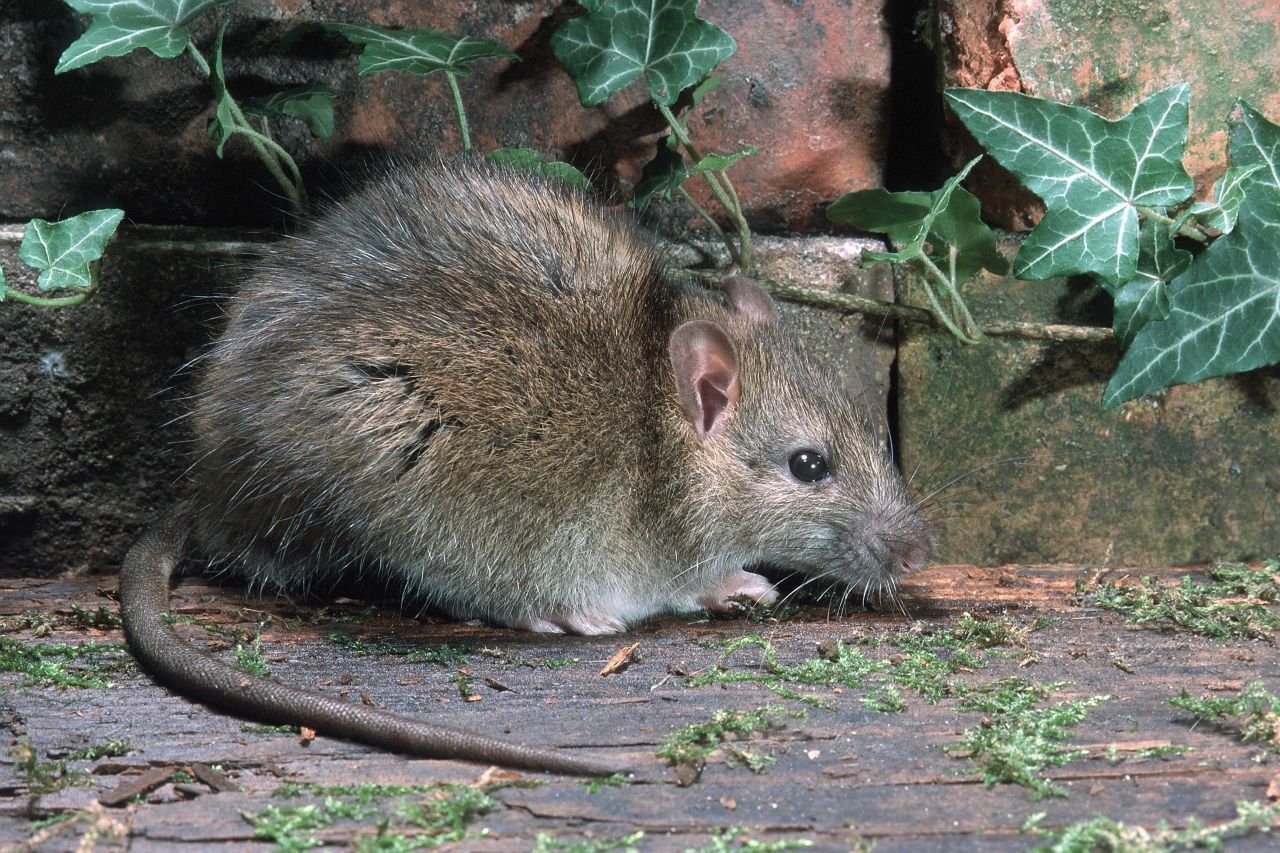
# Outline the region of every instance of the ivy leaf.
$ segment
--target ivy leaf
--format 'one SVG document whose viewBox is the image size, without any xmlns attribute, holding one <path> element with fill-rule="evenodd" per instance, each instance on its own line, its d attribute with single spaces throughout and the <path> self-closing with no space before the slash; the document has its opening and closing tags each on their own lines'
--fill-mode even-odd
<svg viewBox="0 0 1280 853">
<path fill-rule="evenodd" d="M 1135 277 L 1119 289 L 1111 289 L 1114 300 L 1114 332 L 1122 347 L 1127 348 L 1139 330 L 1149 321 L 1165 319 L 1171 310 L 1167 284 L 1187 269 L 1192 259 L 1191 253 L 1174 246 L 1170 225 L 1153 220 L 1144 220 L 1139 233 L 1139 258 Z"/>
<path fill-rule="evenodd" d="M 873 260 L 905 261 L 931 247 L 930 256 L 943 260 L 944 269 L 949 263 L 950 247 L 956 250 L 956 284 L 962 283 L 983 268 L 1002 274 L 1008 270 L 1008 262 L 997 248 L 994 232 L 980 220 L 980 202 L 959 185 L 980 158 L 975 158 L 938 190 L 931 192 L 889 192 L 881 188 L 848 193 L 827 207 L 827 217 L 833 221 L 844 223 L 872 233 L 884 233 L 899 250 L 894 253 L 864 253 L 864 257 Z"/>
<path fill-rule="evenodd" d="M 695 16 L 700 0 L 617 0 L 608 4 L 597 2 L 580 4 L 589 10 L 586 16 L 567 21 L 552 36 L 552 50 L 575 81 L 583 106 L 594 107 L 642 76 L 646 78 L 651 98 L 660 105 L 671 107 L 685 89 L 701 81 L 716 65 L 736 52 L 735 39 L 718 27 Z"/>
<path fill-rule="evenodd" d="M 1239 207 L 1244 198 L 1247 180 L 1262 167 L 1260 163 L 1243 167 L 1232 165 L 1214 187 L 1214 201 L 1196 203 L 1190 209 L 1189 213 L 1195 216 L 1204 224 L 1224 234 L 1234 229 Z"/>
<path fill-rule="evenodd" d="M 1257 171 L 1250 174 L 1245 184 L 1246 194 L 1254 184 L 1263 184 L 1280 192 L 1280 127 L 1272 123 L 1242 100 L 1237 103 L 1230 120 L 1228 150 L 1230 162 L 1233 168 L 1260 167 Z"/>
<path fill-rule="evenodd" d="M 190 40 L 186 27 L 191 21 L 210 8 L 232 2 L 230 0 L 114 0 L 65 0 L 75 11 L 93 16 L 87 31 L 63 52 L 54 71 L 58 74 L 91 64 L 107 57 L 125 55 L 139 48 L 147 48 L 161 58 L 175 58 L 186 49 Z"/>
<path fill-rule="evenodd" d="M 215 108 L 214 116 L 208 121 L 207 134 L 215 142 L 217 157 L 222 158 L 225 144 L 235 132 L 235 123 L 231 108 L 231 101 L 225 83 L 222 52 L 223 38 L 227 24 L 224 22 L 219 28 L 212 51 L 213 59 L 210 68 L 208 82 L 214 94 Z"/>
<path fill-rule="evenodd" d="M 749 146 L 742 151 L 725 155 L 713 153 L 703 155 L 702 159 L 687 171 L 690 176 L 709 171 L 724 171 L 744 158 L 758 153 L 758 148 L 754 146 Z"/>
<path fill-rule="evenodd" d="M 318 82 L 311 82 L 300 86 L 266 96 L 249 99 L 242 104 L 243 112 L 270 118 L 277 118 L 287 115 L 300 119 L 306 122 L 312 134 L 319 138 L 326 138 L 334 132 L 333 101 L 337 94 L 326 84 Z"/>
<path fill-rule="evenodd" d="M 1184 82 L 1148 97 L 1120 120 L 1110 121 L 1085 109 L 1014 93 L 967 89 L 947 89 L 946 98 L 961 121 L 992 156 L 1046 202 L 1047 215 L 1024 242 L 1015 260 L 1014 273 L 1022 278 L 1041 279 L 1067 274 L 1094 273 L 1115 288 L 1133 278 L 1138 256 L 1139 207 L 1161 207 L 1180 203 L 1192 194 L 1193 184 L 1180 163 L 1187 137 L 1189 88 Z"/>
<path fill-rule="evenodd" d="M 99 209 L 53 223 L 40 219 L 33 219 L 27 225 L 19 253 L 20 259 L 33 268 L 42 271 L 37 282 L 39 289 L 45 291 L 58 288 L 88 288 L 93 284 L 89 264 L 102 256 L 106 243 L 113 234 L 124 216 L 124 211 L 117 209 Z"/>
<path fill-rule="evenodd" d="M 518 55 L 499 42 L 465 36 L 458 36 L 431 29 L 389 29 L 370 25 L 323 22 L 301 26 L 296 32 L 317 27 L 341 34 L 353 43 L 362 47 L 357 66 L 358 74 L 365 75 L 387 71 L 402 71 L 422 75 L 440 71 L 460 76 L 471 74 L 468 64 L 479 60 L 500 57 L 519 59 Z"/>
<path fill-rule="evenodd" d="M 643 166 L 641 179 L 636 185 L 630 206 L 637 211 L 642 211 L 647 208 L 654 195 L 660 195 L 664 198 L 670 198 L 671 193 L 679 188 L 690 176 L 683 157 L 678 151 L 667 145 L 660 144 L 653 159 Z"/>
<path fill-rule="evenodd" d="M 593 189 L 590 180 L 580 171 L 569 163 L 558 161 L 547 161 L 535 150 L 528 148 L 500 148 L 489 152 L 486 156 L 486 160 L 557 181 L 572 187 L 588 190 Z"/>
<path fill-rule="evenodd" d="M 1252 183 L 1233 232 L 1217 239 L 1195 258 L 1188 270 L 1170 284 L 1170 311 L 1165 319 L 1146 322 L 1126 351 L 1104 393 L 1102 402 L 1105 408 L 1172 385 L 1249 370 L 1280 361 L 1280 189 L 1265 183 Z"/>
<path fill-rule="evenodd" d="M 867 232 L 887 235 L 893 244 L 900 245 L 910 242 L 916 234 L 920 220 L 928 214 L 932 205 L 932 194 L 928 192 L 891 192 L 881 187 L 868 190 L 846 193 L 827 207 L 826 213 L 829 220 L 850 225 Z"/>
<path fill-rule="evenodd" d="M 9 290 L 5 276 L 2 268 L 0 268 L 0 301 L 4 301 L 5 298 Z"/>
</svg>

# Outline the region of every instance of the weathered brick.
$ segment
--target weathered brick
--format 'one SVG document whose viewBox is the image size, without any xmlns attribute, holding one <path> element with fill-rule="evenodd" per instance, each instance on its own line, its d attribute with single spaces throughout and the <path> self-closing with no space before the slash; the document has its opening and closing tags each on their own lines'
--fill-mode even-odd
<svg viewBox="0 0 1280 853">
<path fill-rule="evenodd" d="M 1270 557 L 1280 553 L 1280 378 L 1278 368 L 1171 389 L 1102 411 L 1101 392 L 1119 357 L 1114 344 L 995 339 L 978 346 L 963 346 L 943 333 L 912 327 L 905 335 L 898 362 L 899 447 L 904 470 L 915 471 L 917 492 L 938 488 L 939 560 L 978 564 L 1061 562 L 1107 565 L 1178 564 Z M 969 304 L 979 318 L 1091 324 L 1105 308 L 1087 287 L 1063 279 L 1031 283 L 986 276 L 971 284 Z"/>
<path fill-rule="evenodd" d="M 1185 165 L 1195 181 L 1198 195 L 1203 198 L 1226 167 L 1226 119 L 1235 100 L 1242 97 L 1269 116 L 1280 117 L 1280 5 L 1271 0 L 1238 0 L 1227 7 L 1216 0 L 1152 0 L 1137 5 L 1129 0 L 940 0 L 936 10 L 945 85 L 1016 91 L 1088 108 L 1113 118 L 1124 114 L 1145 97 L 1176 82 L 1188 81 L 1192 88 L 1189 140 Z M 985 215 L 1009 227 L 1027 227 L 1039 218 L 1039 202 L 993 164 L 983 164 L 972 176 L 968 185 L 983 198 Z M 957 122 L 952 121 L 957 160 L 968 159 L 976 149 Z"/>
<path fill-rule="evenodd" d="M 477 149 L 524 145 L 566 158 L 590 172 L 607 191 L 635 182 L 663 124 L 638 83 L 601 109 L 582 109 L 572 82 L 550 53 L 550 35 L 577 7 L 545 0 L 519 4 L 451 0 L 432 4 L 277 0 L 244 0 L 199 19 L 192 29 L 207 55 L 217 21 L 227 19 L 226 66 L 232 91 L 247 97 L 313 79 L 327 81 L 337 92 L 337 132 L 329 140 L 313 141 L 299 122 L 280 122 L 276 132 L 300 160 L 312 186 L 322 186 L 386 149 L 454 152 L 460 142 L 445 78 L 387 74 L 357 78 L 352 51 L 339 36 L 309 36 L 286 52 L 279 39 L 303 20 L 366 21 L 387 26 L 432 28 L 499 40 L 518 52 L 524 62 L 483 61 L 461 83 Z M 165 62 L 143 50 L 55 77 L 52 70 L 60 53 L 83 30 L 87 19 L 56 2 L 27 3 L 22 15 L 0 19 L 0 51 L 8 60 L 0 81 L 0 219 L 18 220 L 108 205 L 124 207 L 133 221 L 281 225 L 282 198 L 241 139 L 229 143 L 226 161 L 218 161 L 205 135 L 211 96 L 187 57 Z M 754 222 L 769 228 L 802 228 L 819 221 L 822 205 L 845 191 L 879 184 L 888 80 L 889 45 L 877 5 L 824 0 L 801 5 L 707 0 L 700 14 L 735 35 L 740 51 L 718 69 L 724 83 L 692 116 L 691 131 L 705 150 L 731 151 L 755 143 L 763 152 L 734 168 L 735 181 Z"/>
</svg>

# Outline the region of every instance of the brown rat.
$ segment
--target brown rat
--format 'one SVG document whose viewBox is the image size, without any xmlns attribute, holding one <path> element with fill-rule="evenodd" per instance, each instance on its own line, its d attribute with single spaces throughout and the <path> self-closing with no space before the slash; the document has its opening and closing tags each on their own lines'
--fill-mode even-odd
<svg viewBox="0 0 1280 853">
<path fill-rule="evenodd" d="M 158 526 L 126 559 L 120 588 L 130 641 L 163 681 L 236 711 L 402 750 L 580 773 L 608 772 L 607 763 L 442 730 L 236 672 L 182 645 L 158 617 L 189 526 L 207 553 L 262 587 L 321 591 L 336 582 L 371 579 L 460 617 L 543 632 L 612 633 L 656 613 L 725 607 L 736 594 L 771 603 L 777 594 L 753 566 L 767 565 L 831 579 L 854 589 L 891 591 L 899 574 L 928 560 L 932 540 L 906 487 L 855 407 L 782 330 L 769 295 L 744 278 L 731 278 L 719 294 L 669 278 L 651 242 L 629 224 L 560 186 L 481 164 L 403 164 L 319 219 L 309 233 L 272 249 L 230 304 L 227 328 L 207 354 L 195 404 L 190 513 Z M 426 733 L 416 742 L 400 733 L 411 724 Z"/>
</svg>

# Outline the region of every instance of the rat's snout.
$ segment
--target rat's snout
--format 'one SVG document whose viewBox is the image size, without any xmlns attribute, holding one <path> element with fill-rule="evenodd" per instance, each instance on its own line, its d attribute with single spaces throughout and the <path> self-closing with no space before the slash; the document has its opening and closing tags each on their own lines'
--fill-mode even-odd
<svg viewBox="0 0 1280 853">
<path fill-rule="evenodd" d="M 875 511 L 864 514 L 858 533 L 858 541 L 854 544 L 855 558 L 865 570 L 895 576 L 927 566 L 933 550 L 933 540 L 923 521 L 914 509 L 904 508 L 892 511 Z"/>
</svg>

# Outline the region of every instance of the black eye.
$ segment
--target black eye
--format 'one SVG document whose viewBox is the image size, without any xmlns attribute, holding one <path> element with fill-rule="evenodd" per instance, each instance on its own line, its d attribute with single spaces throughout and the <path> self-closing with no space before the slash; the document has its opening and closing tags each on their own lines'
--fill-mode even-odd
<svg viewBox="0 0 1280 853">
<path fill-rule="evenodd" d="M 791 474 L 799 481 L 808 483 L 817 482 L 827 478 L 830 474 L 826 460 L 821 454 L 813 450 L 800 450 L 790 458 L 789 465 Z"/>
</svg>

